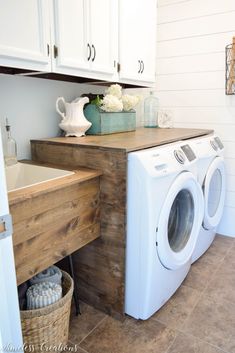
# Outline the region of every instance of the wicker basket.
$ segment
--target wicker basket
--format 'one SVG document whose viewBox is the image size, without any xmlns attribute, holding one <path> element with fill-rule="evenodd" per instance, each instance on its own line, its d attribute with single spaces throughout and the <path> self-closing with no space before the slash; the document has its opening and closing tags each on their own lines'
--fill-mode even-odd
<svg viewBox="0 0 235 353">
<path fill-rule="evenodd" d="M 73 294 L 73 280 L 66 272 L 62 271 L 63 279 L 62 277 L 63 297 L 55 303 L 41 309 L 21 311 L 21 321 L 23 338 L 25 351 L 32 352 L 40 352 L 47 351 L 50 346 L 60 347 L 66 345 L 68 340 L 69 324 L 72 294 Z"/>
</svg>

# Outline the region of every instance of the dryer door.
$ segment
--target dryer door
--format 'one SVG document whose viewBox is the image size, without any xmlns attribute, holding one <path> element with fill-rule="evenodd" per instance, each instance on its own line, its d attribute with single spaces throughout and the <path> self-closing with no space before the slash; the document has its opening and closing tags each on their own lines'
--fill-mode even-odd
<svg viewBox="0 0 235 353">
<path fill-rule="evenodd" d="M 223 211 L 225 198 L 225 171 L 224 160 L 220 157 L 216 157 L 210 165 L 207 172 L 203 185 L 204 199 L 205 209 L 203 223 L 203 227 L 208 230 L 217 227 L 221 219 Z"/>
<path fill-rule="evenodd" d="M 169 190 L 162 208 L 160 215 L 157 233 L 157 250 L 159 258 L 164 267 L 174 270 L 179 268 L 187 263 L 191 258 L 194 249 L 202 222 L 204 211 L 204 202 L 201 187 L 192 173 L 188 172 L 182 172 L 175 180 Z"/>
</svg>

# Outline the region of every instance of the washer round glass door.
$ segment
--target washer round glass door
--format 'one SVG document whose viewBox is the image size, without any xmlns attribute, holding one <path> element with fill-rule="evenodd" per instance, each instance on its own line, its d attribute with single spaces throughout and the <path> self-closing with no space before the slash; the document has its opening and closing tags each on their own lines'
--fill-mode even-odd
<svg viewBox="0 0 235 353">
<path fill-rule="evenodd" d="M 216 157 L 210 165 L 207 172 L 203 185 L 204 199 L 205 209 L 203 223 L 203 227 L 208 230 L 217 227 L 221 219 L 224 206 L 225 196 L 225 173 L 224 160 L 220 157 Z"/>
<path fill-rule="evenodd" d="M 193 174 L 189 172 L 184 172 L 179 175 L 171 186 L 169 190 L 162 208 L 160 215 L 157 234 L 157 249 L 159 258 L 164 267 L 174 270 L 179 268 L 184 265 L 190 260 L 195 247 L 203 217 L 204 210 L 202 189 Z"/>
</svg>

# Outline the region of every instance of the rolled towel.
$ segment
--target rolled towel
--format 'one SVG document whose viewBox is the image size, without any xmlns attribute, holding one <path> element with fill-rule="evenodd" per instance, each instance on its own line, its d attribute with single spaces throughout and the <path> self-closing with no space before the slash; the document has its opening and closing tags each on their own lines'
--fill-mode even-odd
<svg viewBox="0 0 235 353">
<path fill-rule="evenodd" d="M 30 284 L 33 285 L 39 283 L 49 281 L 47 282 L 51 282 L 62 285 L 61 284 L 62 273 L 61 270 L 56 266 L 52 266 L 39 273 L 30 279 Z"/>
<path fill-rule="evenodd" d="M 27 300 L 27 309 L 29 310 L 42 308 L 54 303 L 59 300 L 62 296 L 62 289 L 61 285 L 50 282 L 42 282 L 33 285 L 28 289 L 26 294 Z"/>
</svg>

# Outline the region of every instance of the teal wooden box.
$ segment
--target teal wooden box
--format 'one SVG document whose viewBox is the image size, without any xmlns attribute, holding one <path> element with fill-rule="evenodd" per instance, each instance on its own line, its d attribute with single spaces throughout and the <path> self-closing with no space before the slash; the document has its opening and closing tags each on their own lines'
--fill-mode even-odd
<svg viewBox="0 0 235 353">
<path fill-rule="evenodd" d="M 93 124 L 85 134 L 98 135 L 102 135 L 115 133 L 136 130 L 136 113 L 134 110 L 127 112 L 105 112 L 100 109 L 94 104 L 88 104 L 84 110 L 84 114 L 87 119 Z"/>
</svg>

